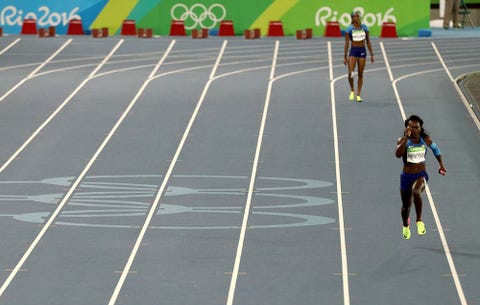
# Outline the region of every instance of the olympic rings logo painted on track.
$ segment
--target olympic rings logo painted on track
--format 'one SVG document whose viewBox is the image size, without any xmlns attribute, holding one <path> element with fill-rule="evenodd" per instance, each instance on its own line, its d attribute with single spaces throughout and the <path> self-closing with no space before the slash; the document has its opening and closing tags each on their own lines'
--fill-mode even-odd
<svg viewBox="0 0 480 305">
<path fill-rule="evenodd" d="M 162 202 L 156 212 L 156 222 L 148 228 L 166 230 L 237 230 L 244 210 L 245 185 L 248 184 L 249 176 L 187 175 L 175 175 L 175 185 L 169 185 L 166 191 Z M 138 229 L 148 211 L 150 203 L 156 192 L 158 181 L 164 176 L 160 175 L 106 175 L 102 176 L 88 176 L 82 181 L 74 195 L 55 221 L 55 225 L 122 229 Z M 248 229 L 281 229 L 329 224 L 337 221 L 327 215 L 321 215 L 319 207 L 334 203 L 330 196 L 320 197 L 333 182 L 312 179 L 269 177 L 257 177 L 259 183 L 256 189 L 255 204 L 252 208 L 252 217 Z M 56 206 L 64 195 L 60 190 L 71 185 L 75 177 L 57 177 L 34 181 L 0 181 L 0 203 L 13 203 L 16 207 L 19 202 L 31 202 Z M 39 210 L 39 205 L 33 205 L 31 211 L 20 210 L 16 213 L 0 214 L 0 218 L 5 217 L 25 222 L 44 224 L 52 212 Z M 2 194 L 5 189 L 1 188 L 4 184 L 13 185 L 18 183 L 29 193 Z M 37 193 L 35 188 L 29 188 L 26 184 L 42 184 L 41 192 Z"/>
<path fill-rule="evenodd" d="M 188 8 L 188 6 L 182 3 L 179 3 L 174 5 L 171 9 L 171 16 L 173 20 L 180 20 L 184 21 L 186 30 L 190 30 L 198 27 L 211 29 L 215 27 L 218 23 L 224 19 L 227 13 L 225 8 L 223 5 L 216 3 L 213 4 L 208 8 L 204 5 L 200 3 L 197 3 Z"/>
</svg>

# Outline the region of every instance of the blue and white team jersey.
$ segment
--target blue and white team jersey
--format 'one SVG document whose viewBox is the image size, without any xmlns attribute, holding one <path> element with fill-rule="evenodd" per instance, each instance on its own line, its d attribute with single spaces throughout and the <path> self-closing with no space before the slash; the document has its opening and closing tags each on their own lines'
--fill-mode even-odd
<svg viewBox="0 0 480 305">
<path fill-rule="evenodd" d="M 428 147 L 430 148 L 435 156 L 440 156 L 441 152 L 436 143 L 432 142 L 429 146 L 427 145 L 425 140 L 420 136 L 420 143 L 414 143 L 408 138 L 407 141 L 406 148 L 403 157 L 404 164 L 410 163 L 413 164 L 425 163 L 426 160 L 427 148 Z"/>
<path fill-rule="evenodd" d="M 361 24 L 360 28 L 355 28 L 353 24 L 352 24 L 347 27 L 346 32 L 349 36 L 351 41 L 363 41 L 366 39 L 366 35 L 369 31 L 368 26 Z"/>
<path fill-rule="evenodd" d="M 420 143 L 414 143 L 409 139 L 407 140 L 406 151 L 406 162 L 416 164 L 421 163 L 425 163 L 426 159 L 425 157 L 427 153 L 427 146 L 423 138 L 420 138 Z"/>
</svg>

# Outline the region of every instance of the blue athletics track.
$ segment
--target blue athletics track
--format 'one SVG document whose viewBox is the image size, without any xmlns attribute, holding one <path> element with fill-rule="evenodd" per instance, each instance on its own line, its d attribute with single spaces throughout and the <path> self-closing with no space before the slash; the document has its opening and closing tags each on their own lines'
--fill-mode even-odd
<svg viewBox="0 0 480 305">
<path fill-rule="evenodd" d="M 0 305 L 273 305 L 453 305 L 480 304 L 480 241 L 479 236 L 480 128 L 473 104 L 456 80 L 480 69 L 478 37 L 456 37 L 387 39 L 371 38 L 376 62 L 367 61 L 362 103 L 348 102 L 349 89 L 343 59 L 344 39 L 317 37 L 311 40 L 297 40 L 293 37 L 246 40 L 241 37 L 200 39 L 164 37 L 149 39 L 114 37 L 103 39 L 62 36 L 46 39 L 24 36 L 9 36 L 0 38 Z M 397 138 L 402 135 L 405 116 L 418 113 L 443 153 L 447 176 L 439 176 L 433 154 L 427 155 L 430 181 L 423 198 L 427 235 L 418 236 L 414 225 L 410 241 L 401 238 L 399 176 L 403 163 L 394 156 Z"/>
</svg>

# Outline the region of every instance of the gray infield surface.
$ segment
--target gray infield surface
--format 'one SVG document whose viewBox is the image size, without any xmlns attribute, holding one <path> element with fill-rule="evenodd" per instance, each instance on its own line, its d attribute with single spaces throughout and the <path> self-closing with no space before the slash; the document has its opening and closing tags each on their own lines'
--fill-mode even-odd
<svg viewBox="0 0 480 305">
<path fill-rule="evenodd" d="M 479 90 L 467 90 L 478 76 L 480 40 L 467 37 L 444 37 L 437 39 L 372 39 L 375 63 L 368 61 L 364 76 L 363 103 L 349 102 L 346 68 L 343 64 L 344 38 L 319 38 L 300 42 L 292 37 L 246 40 L 240 37 L 212 37 L 198 41 L 185 37 L 158 37 L 153 39 L 69 37 L 42 39 L 26 36 L 0 37 L 0 231 L 0 304 L 17 305 L 247 305 L 329 305 L 480 304 L 480 245 L 478 234 L 480 167 L 480 131 L 475 111 Z M 403 115 L 420 114 L 427 130 L 441 149 L 448 175 L 438 176 L 434 154 L 428 153 L 429 187 L 423 198 L 427 235 L 418 237 L 413 223 L 411 240 L 402 240 L 398 184 L 402 163 L 394 155 L 396 141 L 403 131 Z M 461 86 L 456 90 L 455 79 L 467 75 Z"/>
</svg>

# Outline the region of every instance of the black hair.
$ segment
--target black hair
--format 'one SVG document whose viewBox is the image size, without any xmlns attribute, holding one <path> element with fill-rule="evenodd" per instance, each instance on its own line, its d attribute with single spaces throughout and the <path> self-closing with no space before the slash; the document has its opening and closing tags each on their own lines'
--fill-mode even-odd
<svg viewBox="0 0 480 305">
<path fill-rule="evenodd" d="M 360 11 L 356 10 L 358 11 L 353 11 L 351 14 L 351 16 L 352 20 L 354 16 L 357 15 L 360 17 L 361 17 L 361 15 Z"/>
<path fill-rule="evenodd" d="M 423 127 L 423 123 L 424 124 L 423 120 L 420 116 L 416 115 L 411 115 L 405 120 L 404 124 L 406 128 L 411 120 L 413 122 L 417 122 L 419 123 L 421 128 L 420 135 L 422 137 L 426 137 L 430 136 L 428 134 Z"/>
<path fill-rule="evenodd" d="M 353 24 L 353 19 L 354 15 L 359 15 L 357 16 L 361 17 L 361 15 L 359 11 L 353 11 L 351 14 L 351 24 Z"/>
</svg>

